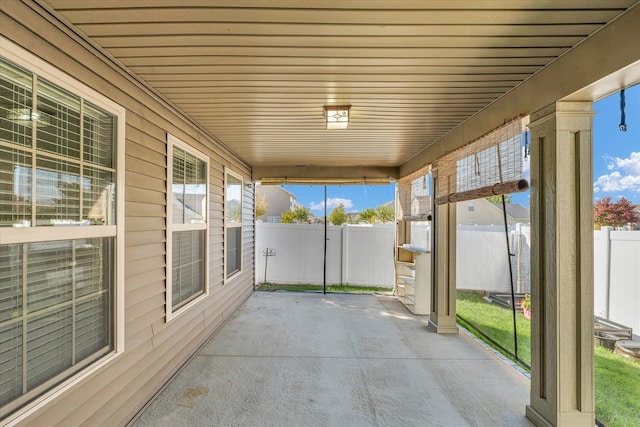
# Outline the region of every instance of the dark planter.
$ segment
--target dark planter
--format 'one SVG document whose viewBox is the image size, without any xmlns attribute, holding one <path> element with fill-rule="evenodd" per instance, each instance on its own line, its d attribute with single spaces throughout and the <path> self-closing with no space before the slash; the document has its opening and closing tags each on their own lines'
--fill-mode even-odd
<svg viewBox="0 0 640 427">
<path fill-rule="evenodd" d="M 606 333 L 600 332 L 595 332 L 595 342 L 596 344 L 606 348 L 611 351 L 613 351 L 615 347 L 616 343 L 619 339 L 618 337 Z"/>
</svg>

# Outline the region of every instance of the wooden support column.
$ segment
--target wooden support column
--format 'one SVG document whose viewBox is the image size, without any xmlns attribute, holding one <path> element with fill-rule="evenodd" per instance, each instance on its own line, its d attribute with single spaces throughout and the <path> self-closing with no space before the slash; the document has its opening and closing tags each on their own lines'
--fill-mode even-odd
<svg viewBox="0 0 640 427">
<path fill-rule="evenodd" d="M 435 237 L 432 242 L 432 263 L 433 267 L 432 292 L 432 306 L 428 329 L 438 333 L 459 333 L 456 321 L 456 203 L 446 203 L 434 206 L 432 228 Z M 437 167 L 432 171 L 434 179 L 434 188 L 437 188 Z"/>
<path fill-rule="evenodd" d="M 594 399 L 593 282 L 593 236 L 592 115 L 592 102 L 557 102 L 531 115 L 531 203 L 532 211 L 531 243 L 532 322 L 531 327 L 531 389 L 530 404 L 526 409 L 526 416 L 538 426 L 593 426 L 595 422 Z"/>
</svg>

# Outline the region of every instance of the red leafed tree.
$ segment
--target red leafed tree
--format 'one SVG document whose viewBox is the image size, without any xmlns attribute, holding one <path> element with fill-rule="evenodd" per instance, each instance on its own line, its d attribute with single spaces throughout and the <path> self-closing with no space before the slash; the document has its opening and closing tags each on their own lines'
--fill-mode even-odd
<svg viewBox="0 0 640 427">
<path fill-rule="evenodd" d="M 594 221 L 597 226 L 611 226 L 616 227 L 635 223 L 638 219 L 636 214 L 634 205 L 631 202 L 624 198 L 619 199 L 616 203 L 611 203 L 611 197 L 606 197 L 594 203 Z"/>
</svg>

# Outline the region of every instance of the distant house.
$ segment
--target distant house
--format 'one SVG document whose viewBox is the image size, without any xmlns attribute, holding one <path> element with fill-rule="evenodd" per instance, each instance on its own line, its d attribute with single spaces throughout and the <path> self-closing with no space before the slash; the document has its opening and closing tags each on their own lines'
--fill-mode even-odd
<svg viewBox="0 0 640 427">
<path fill-rule="evenodd" d="M 348 217 L 348 222 L 351 224 L 357 224 L 360 220 L 360 212 L 349 212 L 351 213 L 347 213 Z"/>
<path fill-rule="evenodd" d="M 640 204 L 636 204 L 634 210 L 636 214 L 636 223 L 629 226 L 630 230 L 640 230 Z"/>
<path fill-rule="evenodd" d="M 263 215 L 256 217 L 256 220 L 260 220 L 264 222 L 273 223 L 279 223 L 283 212 L 295 210 L 297 205 L 296 196 L 290 192 L 279 186 L 273 185 L 258 185 L 256 188 L 256 201 L 262 200 L 264 197 L 267 207 L 267 212 Z"/>
<path fill-rule="evenodd" d="M 483 198 L 470 201 L 461 202 L 457 203 L 457 223 L 464 225 L 497 225 L 505 223 L 501 204 L 495 204 Z M 506 204 L 507 224 L 524 223 L 530 223 L 530 218 L 529 209 L 517 203 Z"/>
<path fill-rule="evenodd" d="M 411 207 L 411 216 L 417 216 L 431 211 L 431 196 L 427 194 L 428 195 L 417 195 L 412 198 Z"/>
</svg>

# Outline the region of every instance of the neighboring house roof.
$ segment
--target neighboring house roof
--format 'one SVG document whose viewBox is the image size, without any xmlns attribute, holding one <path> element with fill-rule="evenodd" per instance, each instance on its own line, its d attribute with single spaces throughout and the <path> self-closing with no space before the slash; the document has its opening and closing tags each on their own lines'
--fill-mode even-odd
<svg viewBox="0 0 640 427">
<path fill-rule="evenodd" d="M 201 221 L 203 218 L 203 216 L 192 208 L 186 203 L 182 200 L 178 199 L 178 197 L 174 194 L 172 194 L 172 208 L 175 212 L 184 211 L 184 222 L 189 223 L 193 221 Z M 204 198 L 204 195 L 201 196 Z"/>
<path fill-rule="evenodd" d="M 481 198 L 461 203 L 458 203 L 457 209 L 458 221 L 462 224 L 484 225 L 495 224 L 502 224 L 504 221 L 504 215 L 501 203 L 495 204 L 485 198 Z M 511 203 L 506 205 L 507 222 L 510 224 L 519 223 L 526 223 L 530 222 L 529 209 L 517 203 Z"/>
<path fill-rule="evenodd" d="M 514 221 L 528 221 L 530 218 L 530 210 L 522 205 L 515 203 L 506 204 L 506 212 L 508 217 Z M 499 204 L 494 205 L 502 212 L 502 206 L 503 205 Z"/>
</svg>

